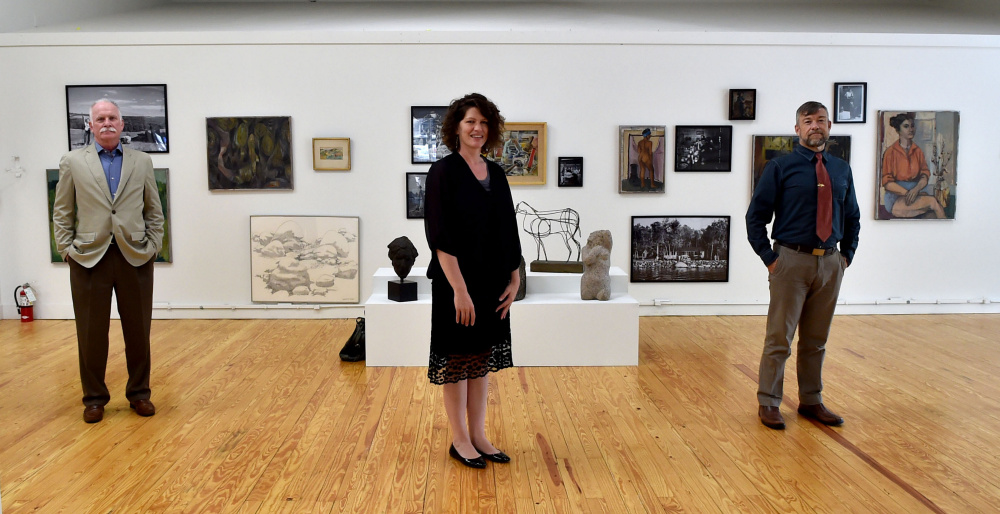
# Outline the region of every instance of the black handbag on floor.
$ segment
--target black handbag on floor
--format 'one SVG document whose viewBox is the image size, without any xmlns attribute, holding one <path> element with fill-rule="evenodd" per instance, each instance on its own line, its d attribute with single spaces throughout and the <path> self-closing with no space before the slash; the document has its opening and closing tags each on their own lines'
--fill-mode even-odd
<svg viewBox="0 0 1000 514">
<path fill-rule="evenodd" d="M 365 321 L 363 317 L 356 318 L 356 327 L 353 333 L 340 351 L 339 355 L 342 361 L 355 362 L 365 360 Z"/>
</svg>

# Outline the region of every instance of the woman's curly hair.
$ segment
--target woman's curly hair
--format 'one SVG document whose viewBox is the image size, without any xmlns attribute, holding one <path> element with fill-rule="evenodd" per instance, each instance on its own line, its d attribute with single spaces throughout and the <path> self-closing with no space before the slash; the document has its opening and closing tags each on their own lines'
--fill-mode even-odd
<svg viewBox="0 0 1000 514">
<path fill-rule="evenodd" d="M 453 101 L 449 106 L 441 126 L 441 133 L 444 144 L 453 152 L 458 152 L 460 145 L 458 129 L 461 122 L 470 108 L 475 107 L 487 119 L 488 127 L 486 140 L 482 148 L 484 153 L 502 144 L 502 136 L 505 120 L 496 105 L 483 95 L 476 93 L 472 93 Z"/>
</svg>

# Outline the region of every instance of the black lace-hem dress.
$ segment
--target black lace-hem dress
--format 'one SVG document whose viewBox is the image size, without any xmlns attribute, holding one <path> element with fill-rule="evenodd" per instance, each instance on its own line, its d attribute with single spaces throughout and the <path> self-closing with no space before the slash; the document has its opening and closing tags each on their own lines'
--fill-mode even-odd
<svg viewBox="0 0 1000 514">
<path fill-rule="evenodd" d="M 432 321 L 428 377 L 431 383 L 442 384 L 477 378 L 513 366 L 511 347 L 510 316 L 503 320 L 496 311 L 500 296 L 510 280 L 511 271 L 516 270 L 520 262 L 521 250 L 511 193 L 503 170 L 495 163 L 488 161 L 489 189 L 477 180 L 461 155 L 453 153 L 432 165 L 427 178 L 425 202 L 425 231 L 432 254 L 427 276 L 432 280 Z M 456 257 L 476 312 L 476 324 L 468 328 L 455 322 L 454 293 L 437 259 L 436 249 Z"/>
</svg>

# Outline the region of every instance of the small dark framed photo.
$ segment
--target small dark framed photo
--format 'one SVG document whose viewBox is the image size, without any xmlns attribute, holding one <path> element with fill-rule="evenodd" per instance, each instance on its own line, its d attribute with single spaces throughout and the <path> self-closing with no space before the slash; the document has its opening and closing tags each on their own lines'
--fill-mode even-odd
<svg viewBox="0 0 1000 514">
<path fill-rule="evenodd" d="M 834 107 L 833 122 L 838 123 L 866 123 L 867 99 L 867 82 L 843 82 L 845 83 L 834 83 Z"/>
<path fill-rule="evenodd" d="M 406 172 L 406 207 L 407 219 L 421 219 L 425 217 L 424 212 L 427 172 Z"/>
<path fill-rule="evenodd" d="M 90 108 L 97 100 L 105 99 L 111 100 L 118 105 L 124 126 L 120 134 L 120 142 L 124 147 L 149 153 L 169 153 L 169 147 L 166 84 L 134 84 L 130 85 L 67 85 L 66 90 L 69 148 L 71 150 L 95 144 L 95 138 L 91 132 L 90 119 Z"/>
<path fill-rule="evenodd" d="M 412 164 L 433 163 L 451 153 L 442 139 L 441 128 L 448 106 L 411 106 L 411 130 Z"/>
<path fill-rule="evenodd" d="M 731 171 L 732 137 L 732 125 L 722 126 L 676 126 L 675 163 L 675 171 L 685 172 L 708 171 L 712 172 Z"/>
<path fill-rule="evenodd" d="M 583 157 L 558 157 L 558 187 L 582 187 L 583 183 Z"/>
<path fill-rule="evenodd" d="M 729 120 L 755 120 L 756 106 L 756 89 L 729 89 Z"/>
</svg>

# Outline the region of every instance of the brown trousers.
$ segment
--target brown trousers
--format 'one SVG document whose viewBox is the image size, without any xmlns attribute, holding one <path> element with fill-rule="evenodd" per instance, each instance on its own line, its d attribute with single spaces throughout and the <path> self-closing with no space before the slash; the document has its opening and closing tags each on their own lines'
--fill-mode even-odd
<svg viewBox="0 0 1000 514">
<path fill-rule="evenodd" d="M 777 268 L 769 276 L 770 301 L 763 353 L 760 361 L 758 397 L 759 405 L 778 407 L 782 401 L 785 363 L 790 354 L 792 340 L 798 327 L 797 368 L 799 402 L 802 406 L 822 403 L 822 368 L 826 346 L 844 272 L 843 258 L 838 251 L 822 257 L 798 252 L 792 249 L 775 245 L 774 249 L 779 255 Z"/>
<path fill-rule="evenodd" d="M 108 357 L 110 317 L 112 292 L 116 295 L 122 328 L 129 379 L 126 386 L 126 398 L 130 401 L 150 398 L 150 336 L 153 288 L 153 259 L 138 267 L 132 266 L 124 257 L 116 245 L 112 245 L 95 267 L 87 268 L 69 259 L 71 287 L 77 332 L 80 374 L 85 405 L 106 405 L 110 400 L 110 393 L 104 381 Z"/>
</svg>

